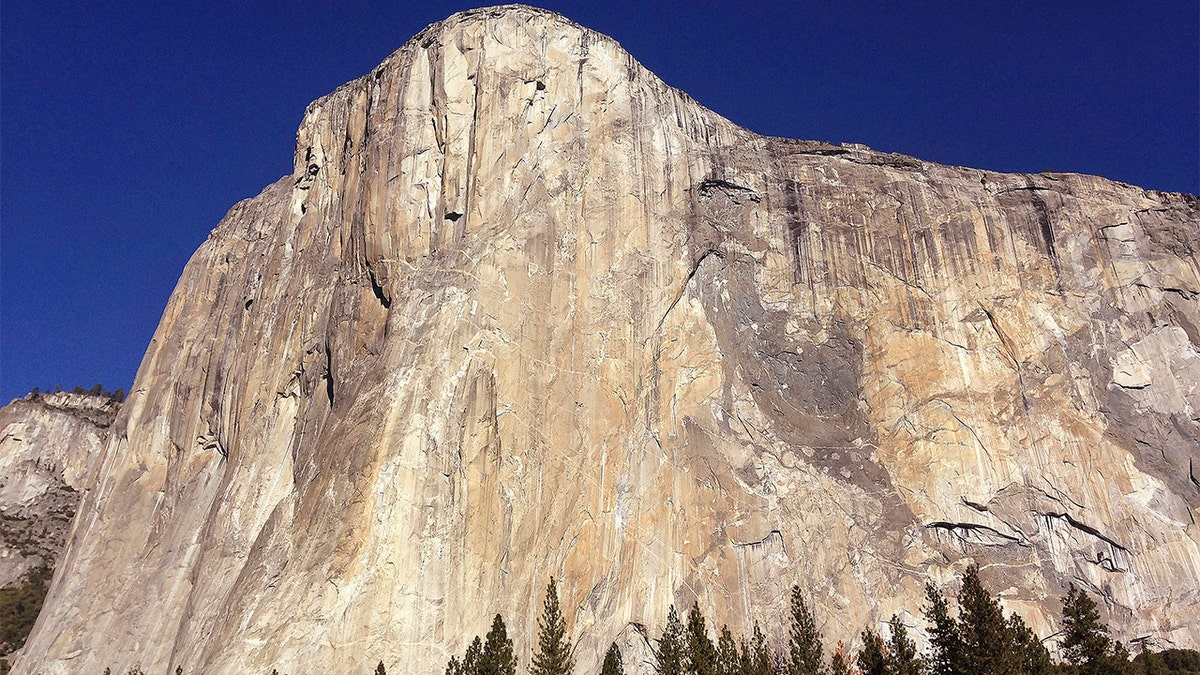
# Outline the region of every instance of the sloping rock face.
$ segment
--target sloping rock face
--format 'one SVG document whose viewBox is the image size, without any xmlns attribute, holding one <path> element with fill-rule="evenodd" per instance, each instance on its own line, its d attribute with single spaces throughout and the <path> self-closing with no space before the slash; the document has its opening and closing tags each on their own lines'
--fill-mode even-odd
<svg viewBox="0 0 1200 675">
<path fill-rule="evenodd" d="M 71 520 L 80 501 L 80 494 L 94 477 L 102 448 L 119 407 L 111 398 L 65 393 L 30 395 L 0 408 L 0 588 L 20 580 L 29 569 L 54 566 L 66 542 Z"/>
<path fill-rule="evenodd" d="M 761 137 L 732 124 L 650 74 L 613 41 L 540 9 L 508 7 L 467 12 L 427 28 L 372 72 L 310 105 L 299 131 L 294 173 L 234 208 L 187 264 L 106 449 L 98 487 L 84 498 L 69 549 L 21 664 L 26 673 L 183 666 L 186 672 L 368 672 L 378 660 L 403 672 L 437 672 L 501 611 L 526 663 L 546 582 L 556 576 L 585 673 L 618 635 L 626 645 L 657 634 L 669 605 L 699 604 L 735 630 L 778 618 L 791 583 L 809 590 L 828 638 L 850 638 L 867 622 L 920 608 L 924 583 L 949 584 L 968 563 L 1043 635 L 1053 631 L 1058 597 L 1069 580 L 1103 596 L 1115 632 L 1193 647 L 1200 643 L 1200 466 L 1198 200 L 1072 174 L 1010 175 L 932 164 L 862 148 Z"/>
</svg>

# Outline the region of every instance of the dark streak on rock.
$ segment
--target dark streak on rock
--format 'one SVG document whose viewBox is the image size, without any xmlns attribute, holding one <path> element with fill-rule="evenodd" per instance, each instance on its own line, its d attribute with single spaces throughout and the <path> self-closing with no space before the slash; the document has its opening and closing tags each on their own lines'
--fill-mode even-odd
<svg viewBox="0 0 1200 675">
<path fill-rule="evenodd" d="M 325 356 L 325 369 L 324 376 L 326 388 L 326 392 L 330 409 L 332 409 L 334 404 L 334 377 L 332 371 L 332 359 L 330 346 L 327 343 L 324 350 Z"/>
<path fill-rule="evenodd" d="M 989 546 L 1017 544 L 1023 545 L 1020 539 L 1000 532 L 991 527 L 982 524 L 962 522 L 936 521 L 924 525 L 928 529 L 939 529 L 946 530 L 963 540 L 967 539 L 959 530 L 969 533 L 978 533 L 982 535 L 978 543 Z M 988 538 L 998 538 L 1001 543 L 987 543 Z"/>
<path fill-rule="evenodd" d="M 1029 195 L 1031 204 L 1034 206 L 1041 230 L 1046 251 L 1057 272 L 1058 270 L 1058 259 L 1055 246 L 1055 239 L 1048 208 L 1045 202 L 1039 194 L 1035 191 L 1030 191 Z"/>
<path fill-rule="evenodd" d="M 1060 513 L 1048 512 L 1043 514 L 1043 516 L 1057 518 L 1063 520 L 1069 525 L 1074 528 L 1091 535 L 1109 544 L 1115 548 L 1123 552 L 1128 552 L 1128 549 L 1114 540 L 1108 537 L 1095 528 L 1075 519 L 1069 514 L 1065 512 Z"/>
<path fill-rule="evenodd" d="M 368 276 L 373 293 L 384 309 L 390 309 L 391 303 L 391 299 L 386 294 L 383 288 L 379 282 L 373 269 L 368 268 Z"/>
</svg>

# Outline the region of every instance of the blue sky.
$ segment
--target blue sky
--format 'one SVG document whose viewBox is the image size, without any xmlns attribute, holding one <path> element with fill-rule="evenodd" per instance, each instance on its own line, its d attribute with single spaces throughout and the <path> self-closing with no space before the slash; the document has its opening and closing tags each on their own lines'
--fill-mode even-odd
<svg viewBox="0 0 1200 675">
<path fill-rule="evenodd" d="M 36 387 L 128 387 L 185 262 L 229 207 L 289 172 L 296 128 L 307 102 L 368 71 L 427 24 L 479 3 L 437 2 L 174 3 L 11 2 L 0 13 L 0 403 Z M 733 121 L 763 134 L 864 144 L 943 163 L 1022 172 L 1050 170 L 1092 173 L 1154 189 L 1200 193 L 1200 9 L 1195 2 L 869 2 L 721 3 L 693 2 L 548 2 L 541 5 L 614 37 L 657 75 Z"/>
</svg>

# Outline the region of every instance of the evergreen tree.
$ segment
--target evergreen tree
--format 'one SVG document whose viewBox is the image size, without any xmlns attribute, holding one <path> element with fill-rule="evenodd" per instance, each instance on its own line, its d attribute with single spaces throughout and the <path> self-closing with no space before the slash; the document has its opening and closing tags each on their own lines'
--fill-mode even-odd
<svg viewBox="0 0 1200 675">
<path fill-rule="evenodd" d="M 1018 614 L 1014 613 L 1009 616 L 1010 633 L 1013 637 L 1020 659 L 1021 672 L 1030 675 L 1053 675 L 1057 672 L 1054 666 L 1048 651 L 1036 634 L 1029 628 Z"/>
<path fill-rule="evenodd" d="M 479 675 L 483 649 L 483 645 L 481 640 L 477 635 L 467 649 L 463 659 L 461 662 L 452 656 L 447 666 L 446 675 Z"/>
<path fill-rule="evenodd" d="M 482 639 L 477 635 L 468 647 L 463 660 L 464 674 L 475 675 L 479 673 L 483 658 L 484 648 Z"/>
<path fill-rule="evenodd" d="M 774 670 L 772 666 L 773 655 L 757 622 L 753 629 L 750 642 L 742 641 L 739 657 L 739 664 L 741 675 L 774 675 Z"/>
<path fill-rule="evenodd" d="M 516 660 L 511 639 L 508 637 L 506 627 L 501 615 L 497 614 L 494 618 L 492 626 L 486 637 L 481 656 L 479 660 L 478 675 L 515 675 L 516 669 Z"/>
<path fill-rule="evenodd" d="M 788 662 L 788 675 L 821 675 L 823 671 L 822 661 L 823 657 L 823 647 L 821 637 L 816 625 L 814 617 L 805 600 L 799 586 L 792 586 L 790 600 L 790 612 Z"/>
<path fill-rule="evenodd" d="M 1169 649 L 1158 652 L 1149 651 L 1144 642 L 1141 651 L 1132 663 L 1146 675 L 1200 675 L 1200 652 L 1195 650 Z"/>
<path fill-rule="evenodd" d="M 659 666 L 659 675 L 683 675 L 685 671 L 685 653 L 686 649 L 684 631 L 676 610 L 673 604 L 669 610 L 667 624 L 659 641 L 659 647 L 657 655 Z"/>
<path fill-rule="evenodd" d="M 1105 658 L 1104 667 L 1104 671 L 1110 675 L 1132 675 L 1134 670 L 1131 664 L 1129 652 L 1124 645 L 1119 642 L 1114 641 L 1110 654 Z"/>
<path fill-rule="evenodd" d="M 386 675 L 386 670 L 384 665 L 382 661 L 380 661 L 377 666 L 375 670 L 375 675 Z"/>
<path fill-rule="evenodd" d="M 857 667 L 861 675 L 888 675 L 886 650 L 884 642 L 880 635 L 873 630 L 869 628 L 864 630 L 861 636 L 864 644 L 857 656 Z"/>
<path fill-rule="evenodd" d="M 1128 656 L 1122 647 L 1118 652 L 1108 635 L 1108 630 L 1101 620 L 1095 602 L 1083 591 L 1071 584 L 1063 601 L 1063 636 L 1061 644 L 1063 654 L 1068 662 L 1076 666 L 1080 675 L 1087 675 L 1121 671 L 1122 661 L 1128 662 Z"/>
<path fill-rule="evenodd" d="M 686 640 L 685 644 L 686 656 L 684 660 L 686 672 L 692 675 L 715 675 L 716 655 L 716 649 L 707 633 L 706 622 L 696 602 L 689 613 L 686 628 Z"/>
<path fill-rule="evenodd" d="M 602 666 L 601 675 L 624 675 L 622 656 L 616 642 L 612 643 L 605 656 Z"/>
<path fill-rule="evenodd" d="M 716 654 L 716 663 L 715 674 L 720 675 L 742 675 L 741 660 L 737 644 L 727 625 L 723 626 L 717 643 Z"/>
<path fill-rule="evenodd" d="M 543 616 L 539 620 L 538 649 L 533 658 L 531 675 L 568 675 L 574 669 L 574 662 L 563 616 L 560 609 L 555 580 L 551 578 L 547 588 L 544 604 Z"/>
<path fill-rule="evenodd" d="M 995 675 L 1017 675 L 1019 671 L 1019 659 L 1007 622 L 1000 607 L 983 585 L 978 573 L 978 566 L 973 564 L 966 571 L 958 598 L 959 606 L 959 633 L 962 637 L 964 662 L 968 672 Z"/>
<path fill-rule="evenodd" d="M 897 615 L 893 615 L 890 623 L 891 627 L 891 635 L 887 645 L 887 671 L 889 675 L 921 675 L 924 671 L 924 664 L 920 658 L 915 644 L 908 636 L 906 628 Z"/>
<path fill-rule="evenodd" d="M 957 623 L 950 615 L 948 603 L 943 593 L 931 584 L 926 584 L 926 598 L 929 603 L 924 609 L 925 620 L 930 624 L 929 636 L 931 651 L 928 664 L 930 675 L 966 675 L 967 671 L 963 662 L 963 646 Z"/>
<path fill-rule="evenodd" d="M 833 656 L 829 658 L 829 675 L 850 675 L 850 663 L 846 657 L 846 652 L 840 649 L 837 651 L 833 652 Z"/>
</svg>

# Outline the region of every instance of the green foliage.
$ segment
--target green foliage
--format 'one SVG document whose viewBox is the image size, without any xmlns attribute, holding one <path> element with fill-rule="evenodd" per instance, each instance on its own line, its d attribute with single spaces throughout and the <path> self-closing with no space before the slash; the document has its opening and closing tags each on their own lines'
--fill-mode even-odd
<svg viewBox="0 0 1200 675">
<path fill-rule="evenodd" d="M 19 582 L 0 589 L 0 656 L 8 655 L 23 646 L 37 618 L 45 598 L 52 572 L 47 566 L 30 569 Z"/>
<path fill-rule="evenodd" d="M 697 603 L 694 603 L 693 608 L 689 611 L 685 637 L 685 657 L 684 661 L 686 672 L 692 675 L 715 675 L 717 656 L 716 648 L 707 634 L 706 623 Z"/>
<path fill-rule="evenodd" d="M 538 649 L 533 658 L 531 671 L 531 675 L 566 675 L 572 672 L 574 663 L 565 623 L 560 608 L 555 581 L 552 577 L 547 588 L 544 604 L 543 614 L 539 621 Z"/>
<path fill-rule="evenodd" d="M 669 609 L 666 627 L 659 641 L 659 646 L 657 655 L 660 675 L 683 675 L 685 671 L 686 646 L 683 627 L 673 604 Z"/>
<path fill-rule="evenodd" d="M 774 671 L 772 664 L 774 657 L 757 622 L 753 629 L 750 642 L 742 641 L 739 656 L 739 666 L 741 675 L 773 675 Z"/>
<path fill-rule="evenodd" d="M 478 675 L 482 659 L 483 649 L 483 644 L 480 637 L 476 636 L 468 648 L 464 656 L 462 675 Z"/>
<path fill-rule="evenodd" d="M 89 389 L 78 386 L 73 387 L 69 392 L 73 394 L 95 396 L 107 398 L 117 402 L 123 402 L 125 398 L 126 394 L 123 388 L 119 388 L 114 391 L 110 391 L 104 388 L 101 384 L 98 383 Z M 34 388 L 27 396 L 28 399 L 35 401 L 43 400 L 45 395 L 51 395 L 51 390 L 42 391 L 38 388 Z M 58 394 L 63 392 L 61 384 L 54 387 L 53 393 Z"/>
<path fill-rule="evenodd" d="M 1134 672 L 1139 672 L 1148 675 L 1200 675 L 1200 652 L 1195 650 L 1170 649 L 1159 652 L 1142 651 L 1133 661 L 1135 668 Z"/>
<path fill-rule="evenodd" d="M 1030 675 L 1054 675 L 1057 671 L 1045 646 L 1035 633 L 1029 628 L 1018 614 L 1014 613 L 1009 616 L 1009 629 L 1012 635 L 1019 658 L 1021 672 Z"/>
<path fill-rule="evenodd" d="M 516 675 L 516 661 L 512 643 L 507 634 L 507 630 L 501 615 L 497 614 L 484 642 L 477 635 L 466 651 L 462 661 L 453 656 L 447 664 L 446 675 Z"/>
<path fill-rule="evenodd" d="M 972 564 L 965 573 L 958 599 L 960 609 L 958 623 L 963 646 L 962 663 L 966 672 L 1002 675 L 1016 675 L 1021 672 L 1019 654 L 1008 624 L 998 603 L 984 587 L 978 573 L 978 566 Z"/>
<path fill-rule="evenodd" d="M 925 666 L 919 656 L 916 645 L 908 636 L 906 628 L 897 615 L 893 615 L 890 623 L 891 629 L 891 636 L 887 644 L 887 671 L 889 675 L 922 675 Z"/>
<path fill-rule="evenodd" d="M 928 661 L 929 675 L 965 675 L 962 665 L 962 640 L 959 634 L 957 622 L 950 615 L 948 602 L 940 590 L 930 584 L 926 584 L 926 598 L 929 604 L 923 610 L 926 621 L 931 625 L 928 632 L 931 649 Z"/>
<path fill-rule="evenodd" d="M 602 666 L 601 675 L 624 675 L 624 670 L 621 652 L 614 641 L 607 650 Z"/>
<path fill-rule="evenodd" d="M 823 673 L 823 647 L 820 633 L 816 626 L 814 615 L 808 606 L 799 587 L 794 585 L 791 590 L 788 653 L 788 675 L 819 675 Z"/>
<path fill-rule="evenodd" d="M 735 639 L 727 626 L 722 626 L 719 636 L 716 649 L 716 666 L 715 671 L 717 675 L 741 675 L 741 660 L 737 643 Z"/>
<path fill-rule="evenodd" d="M 1095 602 L 1083 591 L 1072 584 L 1063 600 L 1063 636 L 1061 644 L 1063 653 L 1069 663 L 1075 666 L 1078 675 L 1120 675 L 1133 672 L 1127 651 L 1123 645 L 1110 639 L 1107 626 L 1101 621 Z"/>
<path fill-rule="evenodd" d="M 501 615 L 497 614 L 494 618 L 491 628 L 486 637 L 479 665 L 478 675 L 515 675 L 516 669 L 516 660 L 511 639 L 507 636 L 507 630 Z"/>
<path fill-rule="evenodd" d="M 874 630 L 867 628 L 861 635 L 863 646 L 857 655 L 856 664 L 861 675 L 888 675 L 887 665 L 886 650 L 883 639 Z"/>
<path fill-rule="evenodd" d="M 453 655 L 448 663 L 445 675 L 478 675 L 483 648 L 481 640 L 477 635 L 468 647 L 461 662 Z"/>
</svg>

